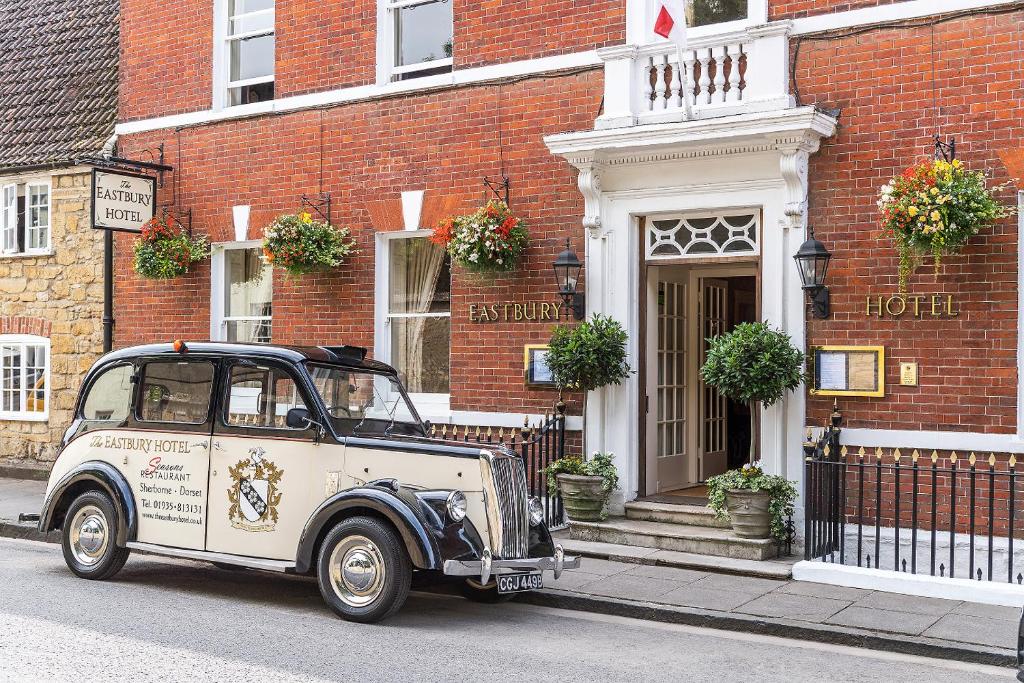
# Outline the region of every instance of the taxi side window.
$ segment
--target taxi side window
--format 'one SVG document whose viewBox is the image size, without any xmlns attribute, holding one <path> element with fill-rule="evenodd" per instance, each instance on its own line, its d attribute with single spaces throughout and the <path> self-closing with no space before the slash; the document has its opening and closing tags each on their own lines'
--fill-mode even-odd
<svg viewBox="0 0 1024 683">
<path fill-rule="evenodd" d="M 122 422 L 127 418 L 130 410 L 132 388 L 133 365 L 123 364 L 104 371 L 93 383 L 83 404 L 82 416 L 85 420 L 96 421 Z"/>
<path fill-rule="evenodd" d="M 196 361 L 178 362 L 150 362 L 145 365 L 142 374 L 139 403 L 140 420 L 147 422 L 163 422 L 187 424 L 202 424 L 207 421 L 214 379 L 214 365 L 208 362 Z"/>
<path fill-rule="evenodd" d="M 278 429 L 290 429 L 286 423 L 287 412 L 294 408 L 307 408 L 305 403 L 292 376 L 285 370 L 273 367 L 240 364 L 232 366 L 230 373 L 230 390 L 227 408 L 226 424 L 233 426 Z"/>
</svg>

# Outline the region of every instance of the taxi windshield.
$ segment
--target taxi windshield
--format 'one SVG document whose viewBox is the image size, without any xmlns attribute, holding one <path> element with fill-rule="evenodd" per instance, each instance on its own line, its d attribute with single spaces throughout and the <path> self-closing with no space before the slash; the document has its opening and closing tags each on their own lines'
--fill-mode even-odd
<svg viewBox="0 0 1024 683">
<path fill-rule="evenodd" d="M 410 403 L 397 378 L 383 374 L 332 366 L 308 364 L 308 369 L 313 383 L 323 401 L 336 432 L 345 436 L 376 435 L 392 435 L 423 436 L 424 432 L 418 415 Z"/>
</svg>

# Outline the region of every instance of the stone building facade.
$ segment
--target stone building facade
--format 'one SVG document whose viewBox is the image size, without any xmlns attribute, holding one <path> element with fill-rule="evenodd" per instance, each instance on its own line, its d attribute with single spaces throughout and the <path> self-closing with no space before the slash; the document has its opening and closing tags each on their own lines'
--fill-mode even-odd
<svg viewBox="0 0 1024 683">
<path fill-rule="evenodd" d="M 80 377 L 102 353 L 101 315 L 103 306 L 102 233 L 90 228 L 90 175 L 88 169 L 70 167 L 43 176 L 50 187 L 51 231 L 51 251 L 38 255 L 16 255 L 0 258 L 0 347 L 14 339 L 43 346 L 48 359 L 44 366 L 42 411 L 25 411 L 27 420 L 5 420 L 0 431 L 0 452 L 6 465 L 35 467 L 53 460 L 63 433 L 71 422 Z M 37 181 L 37 176 L 0 176 L 0 186 Z"/>
</svg>

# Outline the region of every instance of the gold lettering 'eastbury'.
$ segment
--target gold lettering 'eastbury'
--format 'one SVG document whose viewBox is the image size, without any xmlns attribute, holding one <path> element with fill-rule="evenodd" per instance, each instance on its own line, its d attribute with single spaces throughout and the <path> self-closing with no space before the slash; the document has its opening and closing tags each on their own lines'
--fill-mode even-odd
<svg viewBox="0 0 1024 683">
<path fill-rule="evenodd" d="M 561 318 L 562 310 L 562 303 L 529 301 L 524 303 L 508 302 L 489 304 L 469 304 L 469 321 L 475 323 L 520 322 L 556 322 Z"/>
</svg>

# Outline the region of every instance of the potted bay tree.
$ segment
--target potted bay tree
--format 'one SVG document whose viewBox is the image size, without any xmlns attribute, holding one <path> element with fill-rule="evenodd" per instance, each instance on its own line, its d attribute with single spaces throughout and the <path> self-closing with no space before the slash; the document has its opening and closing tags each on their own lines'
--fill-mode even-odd
<svg viewBox="0 0 1024 683">
<path fill-rule="evenodd" d="M 585 448 L 587 392 L 612 384 L 619 384 L 631 374 L 626 358 L 627 334 L 620 323 L 607 316 L 596 314 L 591 319 L 574 326 L 564 325 L 556 328 L 550 341 L 546 360 L 559 389 L 582 392 L 584 403 L 584 453 Z M 619 485 L 612 454 L 595 451 L 589 460 L 579 456 L 563 457 L 546 467 L 550 491 L 559 490 L 570 521 L 597 521 L 605 517 L 604 508 L 610 495 Z"/>
<path fill-rule="evenodd" d="M 708 349 L 701 373 L 702 380 L 727 398 L 749 404 L 751 416 L 750 462 L 742 467 L 708 479 L 709 505 L 720 517 L 728 517 L 735 534 L 750 538 L 766 538 L 770 533 L 778 538 L 785 534 L 783 517 L 791 513 L 796 490 L 792 483 L 779 476 L 765 474 L 757 462 L 756 416 L 758 404 L 768 407 L 779 401 L 787 392 L 797 389 L 805 377 L 803 353 L 794 346 L 789 336 L 761 322 L 739 324 L 730 332 L 707 340 Z"/>
</svg>

